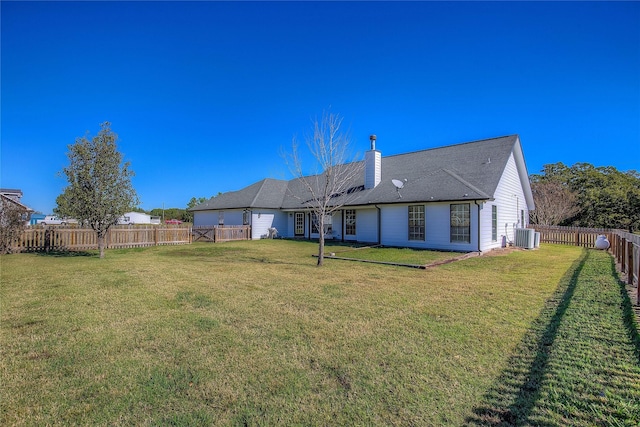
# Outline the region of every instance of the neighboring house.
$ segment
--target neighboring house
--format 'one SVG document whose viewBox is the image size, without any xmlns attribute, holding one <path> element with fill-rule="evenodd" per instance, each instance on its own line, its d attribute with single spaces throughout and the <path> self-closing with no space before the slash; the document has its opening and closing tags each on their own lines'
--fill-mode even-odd
<svg viewBox="0 0 640 427">
<path fill-rule="evenodd" d="M 148 214 L 139 212 L 127 212 L 119 219 L 118 224 L 121 225 L 147 224 L 160 224 L 160 218 L 157 216 L 152 216 Z"/>
<path fill-rule="evenodd" d="M 371 149 L 365 155 L 363 172 L 350 186 L 349 195 L 335 195 L 336 198 L 349 197 L 346 205 L 326 220 L 329 237 L 342 241 L 367 242 L 390 246 L 460 251 L 485 251 L 503 246 L 513 240 L 516 228 L 526 227 L 530 211 L 535 208 L 521 143 L 517 134 L 397 155 L 383 157 L 375 148 L 375 137 L 372 136 Z M 190 209 L 194 214 L 194 226 L 229 225 L 252 225 L 252 239 L 258 239 L 269 235 L 269 228 L 277 228 L 279 237 L 316 239 L 318 235 L 313 215 L 304 202 L 310 200 L 298 178 L 287 181 L 266 178 L 241 190 L 222 194 Z"/>
<path fill-rule="evenodd" d="M 25 225 L 29 225 L 31 214 L 35 211 L 20 202 L 23 195 L 22 191 L 18 189 L 0 189 L 0 197 L 4 203 L 10 203 L 17 207 L 22 212 L 22 220 L 24 221 Z"/>
</svg>

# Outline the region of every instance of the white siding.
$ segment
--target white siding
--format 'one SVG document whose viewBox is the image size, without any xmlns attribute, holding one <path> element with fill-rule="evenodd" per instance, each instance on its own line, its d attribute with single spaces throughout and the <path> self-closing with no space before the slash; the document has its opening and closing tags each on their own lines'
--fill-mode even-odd
<svg viewBox="0 0 640 427">
<path fill-rule="evenodd" d="M 378 212 L 376 208 L 371 209 L 360 209 L 356 210 L 356 239 L 360 242 L 378 242 Z"/>
<path fill-rule="evenodd" d="M 391 206 L 381 206 L 381 221 L 382 225 L 381 230 L 381 239 L 380 243 L 384 245 L 395 246 L 406 246 L 408 241 L 408 210 L 406 205 L 393 205 Z"/>
<path fill-rule="evenodd" d="M 333 231 L 333 239 L 337 240 L 341 240 L 342 239 L 343 231 L 343 224 L 342 220 L 343 216 L 343 212 L 342 211 L 338 211 L 333 214 L 333 223 L 332 227 Z"/>
<path fill-rule="evenodd" d="M 511 155 L 506 165 L 505 170 L 496 190 L 495 196 L 495 201 L 486 204 L 482 212 L 483 233 L 481 249 L 484 250 L 500 247 L 504 235 L 508 243 L 514 239 L 514 229 L 517 227 L 526 227 L 528 223 L 529 214 L 525 199 L 525 197 L 513 155 Z M 491 210 L 490 203 L 495 203 L 498 207 L 498 242 L 491 242 Z M 525 224 L 520 223 L 521 210 L 524 210 Z"/>
<path fill-rule="evenodd" d="M 218 211 L 194 211 L 194 226 L 212 226 L 218 224 Z"/>
<path fill-rule="evenodd" d="M 494 201 L 490 202 L 482 203 L 481 212 L 481 246 L 480 250 L 483 251 L 502 247 L 504 232 L 504 223 L 501 229 L 501 212 L 503 208 Z M 497 207 L 498 220 L 497 221 L 497 240 L 492 242 L 492 205 Z"/>
<path fill-rule="evenodd" d="M 147 214 L 138 212 L 127 212 L 119 219 L 118 224 L 151 224 L 151 216 Z"/>
<path fill-rule="evenodd" d="M 295 217 L 295 213 L 293 212 L 288 212 L 290 213 L 286 213 L 287 216 L 286 221 L 286 228 L 287 229 L 279 230 L 281 236 L 283 237 L 292 238 L 294 237 L 295 229 L 295 223 L 294 225 Z"/>
<path fill-rule="evenodd" d="M 151 216 L 143 213 L 135 212 L 131 212 L 125 215 L 130 217 L 129 218 L 129 222 L 131 223 L 140 224 L 150 224 L 151 222 Z"/>
<path fill-rule="evenodd" d="M 224 210 L 224 226 L 237 225 L 243 225 L 243 210 Z"/>
<path fill-rule="evenodd" d="M 268 236 L 268 228 L 275 227 L 278 231 L 278 236 L 286 236 L 287 222 L 288 215 L 287 213 L 275 210 L 269 210 L 261 209 L 259 210 L 253 210 L 251 215 L 252 239 L 260 239 Z M 225 217 L 225 225 L 226 223 L 226 215 Z"/>
<path fill-rule="evenodd" d="M 365 153 L 365 188 L 368 189 L 376 187 L 380 183 L 381 179 L 381 152 L 374 150 L 370 150 Z"/>
<path fill-rule="evenodd" d="M 382 230 L 381 244 L 391 246 L 446 250 L 461 251 L 472 251 L 477 250 L 477 208 L 473 202 L 470 203 L 471 228 L 471 243 L 450 243 L 450 203 L 433 203 L 425 204 L 425 241 L 408 240 L 408 204 L 381 206 Z"/>
<path fill-rule="evenodd" d="M 194 226 L 218 226 L 219 222 L 219 216 L 220 212 L 224 212 L 224 225 L 243 225 L 243 210 L 214 210 L 210 211 L 198 211 L 194 212 Z"/>
</svg>

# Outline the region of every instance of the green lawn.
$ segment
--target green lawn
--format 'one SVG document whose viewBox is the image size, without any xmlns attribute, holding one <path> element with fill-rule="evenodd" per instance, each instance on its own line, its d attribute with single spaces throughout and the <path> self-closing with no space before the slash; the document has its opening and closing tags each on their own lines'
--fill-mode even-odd
<svg viewBox="0 0 640 427">
<path fill-rule="evenodd" d="M 315 267 L 317 246 L 307 242 L 266 240 L 108 251 L 104 260 L 95 257 L 24 254 L 1 256 L 0 425 L 468 425 L 638 425 L 640 421 L 640 343 L 626 294 L 614 275 L 610 258 L 606 253 L 545 244 L 541 250 L 472 258 L 426 270 L 420 270 L 326 259 L 324 268 Z"/>
<path fill-rule="evenodd" d="M 334 253 L 336 257 L 358 260 L 366 260 L 380 262 L 409 264 L 410 265 L 426 265 L 438 261 L 442 261 L 452 259 L 461 256 L 461 253 L 441 251 L 434 251 L 404 248 L 361 247 L 350 247 L 343 245 L 333 245 L 330 243 L 326 245 L 326 254 Z"/>
</svg>

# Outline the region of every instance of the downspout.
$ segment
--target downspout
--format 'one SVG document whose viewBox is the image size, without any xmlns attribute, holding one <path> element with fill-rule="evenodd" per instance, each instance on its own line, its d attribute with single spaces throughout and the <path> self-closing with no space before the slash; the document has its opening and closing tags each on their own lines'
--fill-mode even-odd
<svg viewBox="0 0 640 427">
<path fill-rule="evenodd" d="M 378 239 L 377 244 L 380 245 L 381 245 L 381 210 L 378 205 L 374 205 L 378 212 L 377 219 L 377 235 Z"/>
<path fill-rule="evenodd" d="M 481 239 L 480 241 L 481 235 L 481 225 L 480 218 L 481 204 L 478 204 L 478 200 L 474 200 L 475 205 L 476 203 L 477 209 L 477 240 L 478 252 L 481 252 Z"/>
</svg>

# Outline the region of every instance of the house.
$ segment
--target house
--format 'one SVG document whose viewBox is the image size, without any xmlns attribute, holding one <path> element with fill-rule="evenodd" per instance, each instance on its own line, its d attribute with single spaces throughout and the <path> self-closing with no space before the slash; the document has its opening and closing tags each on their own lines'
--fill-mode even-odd
<svg viewBox="0 0 640 427">
<path fill-rule="evenodd" d="M 156 216 L 152 216 L 148 214 L 140 212 L 126 212 L 118 221 L 118 225 L 123 225 L 146 224 L 153 224 L 157 225 L 160 224 L 160 217 Z"/>
<path fill-rule="evenodd" d="M 343 207 L 325 220 L 328 236 L 339 241 L 368 242 L 389 246 L 460 251 L 485 251 L 501 247 L 514 239 L 515 228 L 527 227 L 529 211 L 535 208 L 521 143 L 518 134 L 383 157 L 375 146 L 375 136 L 371 136 L 371 150 L 366 152 L 364 161 L 353 163 L 364 167 L 350 186 L 349 199 Z M 309 200 L 300 179 L 280 180 L 266 178 L 243 189 L 222 194 L 190 209 L 194 215 L 194 226 L 231 225 L 251 225 L 252 239 L 268 236 L 270 228 L 276 228 L 281 237 L 310 239 L 319 237 L 313 215 L 304 200 Z"/>
<path fill-rule="evenodd" d="M 2 201 L 2 206 L 8 204 L 14 207 L 17 211 L 21 212 L 21 219 L 24 221 L 25 225 L 29 225 L 31 214 L 35 211 L 22 203 L 21 204 L 21 199 L 23 195 L 22 191 L 18 189 L 6 189 L 2 188 L 4 189 L 0 189 L 0 198 Z"/>
</svg>

